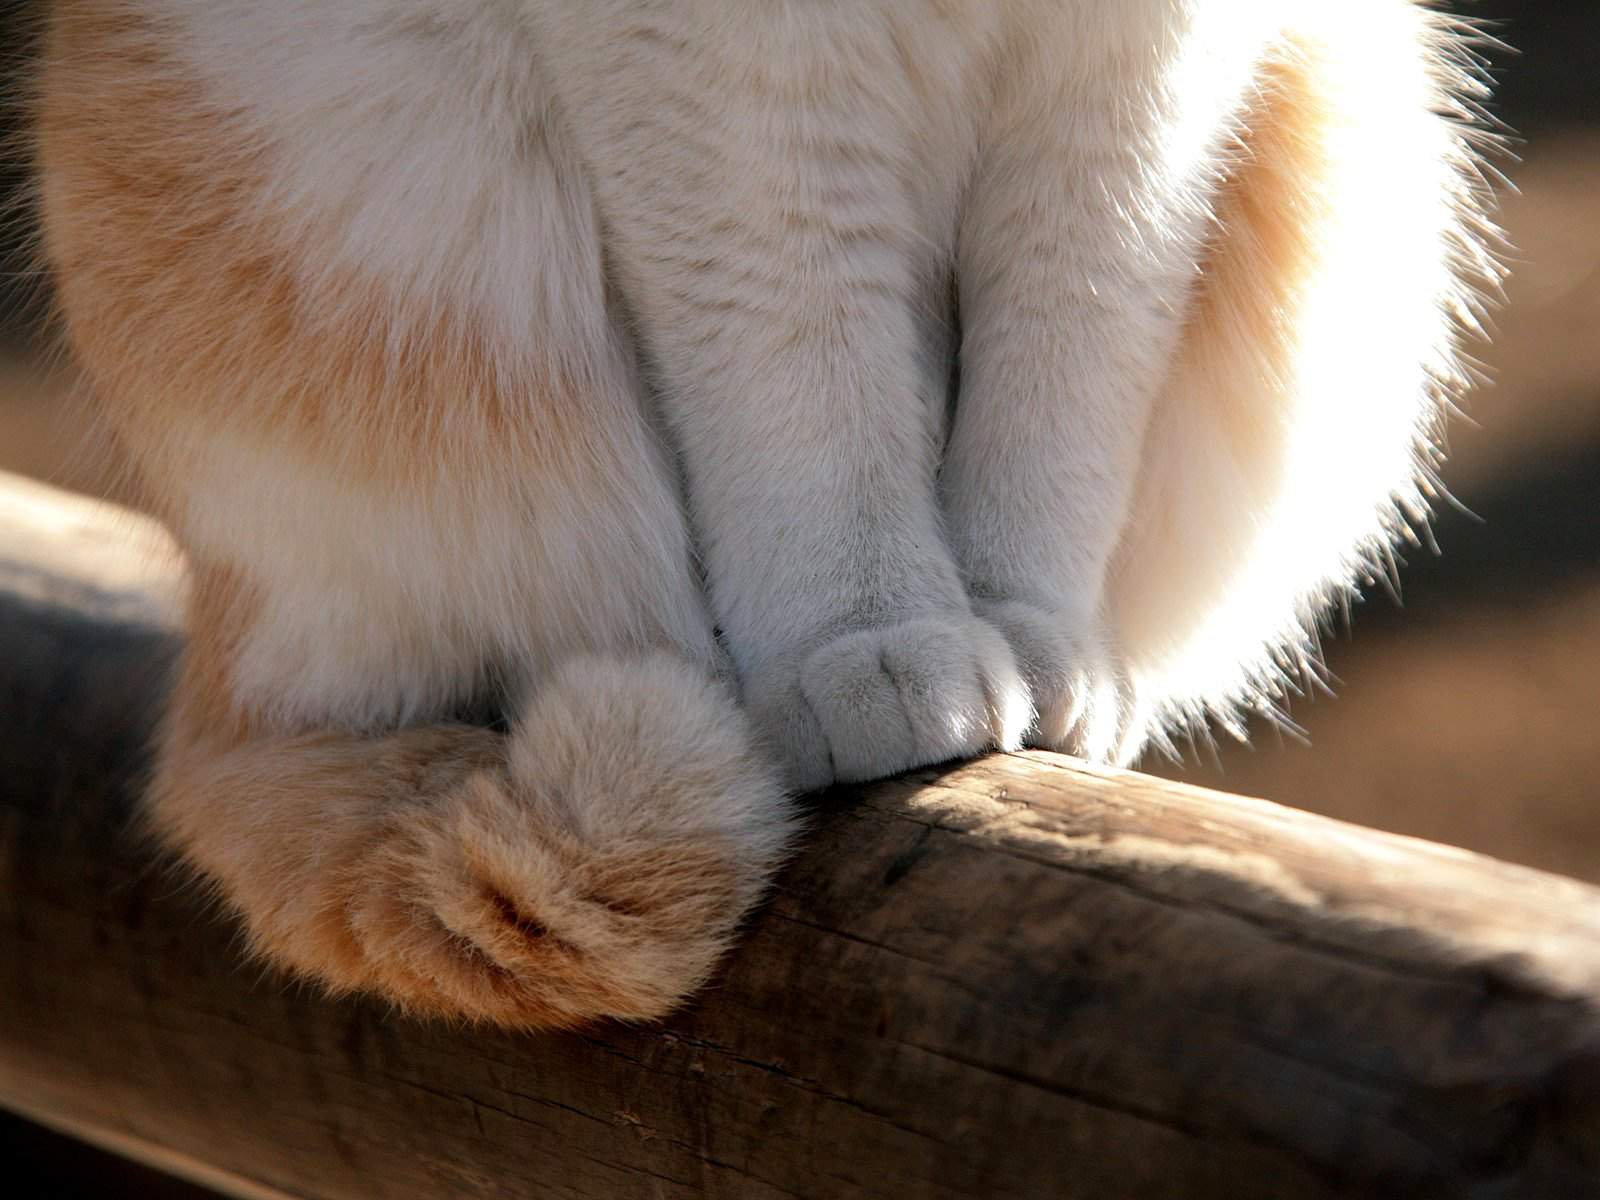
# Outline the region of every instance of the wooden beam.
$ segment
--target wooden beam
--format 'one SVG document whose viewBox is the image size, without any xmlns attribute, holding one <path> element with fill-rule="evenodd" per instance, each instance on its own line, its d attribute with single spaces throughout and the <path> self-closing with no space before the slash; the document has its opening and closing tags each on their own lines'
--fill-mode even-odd
<svg viewBox="0 0 1600 1200">
<path fill-rule="evenodd" d="M 1572 1197 L 1600 1195 L 1600 890 L 1459 851 L 1046 754 L 1000 756 L 817 799 L 805 848 L 710 990 L 661 1028 L 604 1027 L 576 1036 L 522 1036 L 410 1022 L 367 1003 L 331 1002 L 239 960 L 236 932 L 162 866 L 131 826 L 146 738 L 177 641 L 172 618 L 179 568 L 150 524 L 13 479 L 0 492 L 0 1103 L 248 1194 L 317 1197 L 1046 1197 Z"/>
</svg>

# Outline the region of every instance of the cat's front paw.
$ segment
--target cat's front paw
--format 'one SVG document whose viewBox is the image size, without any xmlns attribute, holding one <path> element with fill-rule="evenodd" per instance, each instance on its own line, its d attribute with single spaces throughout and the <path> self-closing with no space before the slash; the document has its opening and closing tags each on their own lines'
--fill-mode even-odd
<svg viewBox="0 0 1600 1200">
<path fill-rule="evenodd" d="M 970 756 L 994 748 L 1018 748 L 1033 713 L 1028 691 L 1006 639 L 983 621 L 963 614 L 909 619 L 893 625 L 851 631 L 768 663 L 745 675 L 745 702 L 757 725 L 787 765 L 791 784 L 801 790 L 889 776 L 910 768 Z"/>
<path fill-rule="evenodd" d="M 1005 634 L 1033 699 L 1035 717 L 1025 736 L 1026 745 L 1073 754 L 1096 761 L 1125 764 L 1138 754 L 1144 739 L 1144 722 L 1137 712 L 1130 683 L 1113 646 L 1096 620 L 1080 616 L 1065 607 L 1053 608 L 1015 600 L 976 601 L 977 612 Z"/>
</svg>

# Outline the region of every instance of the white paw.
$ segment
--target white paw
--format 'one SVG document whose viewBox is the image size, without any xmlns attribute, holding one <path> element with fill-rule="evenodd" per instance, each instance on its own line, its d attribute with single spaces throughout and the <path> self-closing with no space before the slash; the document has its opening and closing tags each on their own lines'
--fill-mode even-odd
<svg viewBox="0 0 1600 1200">
<path fill-rule="evenodd" d="M 1036 717 L 1025 736 L 1026 745 L 1074 754 L 1095 761 L 1128 764 L 1143 747 L 1146 724 L 1136 711 L 1132 687 L 1114 650 L 1096 622 L 1020 601 L 978 601 L 975 610 L 1005 634 L 1033 699 Z"/>
<path fill-rule="evenodd" d="M 897 624 L 846 633 L 772 666 L 752 672 L 746 681 L 746 702 L 756 722 L 788 764 L 791 783 L 803 791 L 837 782 L 877 779 L 914 767 L 971 756 L 993 748 L 1017 748 L 1033 714 L 1028 692 L 1005 638 L 983 621 L 963 615 L 911 619 Z"/>
</svg>

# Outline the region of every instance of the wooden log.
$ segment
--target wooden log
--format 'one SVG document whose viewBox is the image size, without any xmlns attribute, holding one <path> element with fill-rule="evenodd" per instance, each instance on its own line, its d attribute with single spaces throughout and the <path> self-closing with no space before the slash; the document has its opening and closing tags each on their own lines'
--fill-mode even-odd
<svg viewBox="0 0 1600 1200">
<path fill-rule="evenodd" d="M 235 930 L 162 867 L 131 821 L 147 737 L 177 641 L 172 621 L 179 568 L 150 524 L 17 480 L 0 484 L 0 976 L 0 1103 L 244 1195 L 324 1197 L 1097 1197 L 1576 1197 L 1600 1195 L 1600 890 L 1463 852 L 1046 754 L 1000 755 L 817 799 L 804 849 L 712 987 L 666 1025 L 535 1037 L 411 1022 L 366 1002 L 332 1002 L 240 960 Z"/>
</svg>

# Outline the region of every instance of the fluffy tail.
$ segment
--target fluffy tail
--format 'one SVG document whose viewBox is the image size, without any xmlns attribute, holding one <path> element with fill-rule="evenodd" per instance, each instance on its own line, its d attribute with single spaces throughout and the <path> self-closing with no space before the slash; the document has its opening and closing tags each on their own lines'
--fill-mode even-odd
<svg viewBox="0 0 1600 1200">
<path fill-rule="evenodd" d="M 1286 681 L 1316 668 L 1318 620 L 1364 581 L 1393 571 L 1393 545 L 1427 520 L 1443 412 L 1464 381 L 1459 344 L 1478 329 L 1481 291 L 1497 286 L 1476 106 L 1483 94 L 1468 31 L 1410 0 L 1363 0 L 1347 5 L 1297 5 L 1283 40 L 1260 66 L 1257 89 L 1241 117 L 1233 159 L 1214 196 L 1215 234 L 1173 369 L 1156 410 L 1130 527 L 1115 566 L 1111 604 L 1141 710 L 1156 730 L 1217 718 L 1237 733 L 1240 707 L 1273 709 Z"/>
<path fill-rule="evenodd" d="M 572 661 L 545 684 L 509 737 L 467 726 L 437 725 L 371 738 L 338 732 L 243 738 L 228 746 L 196 733 L 179 696 L 150 805 L 160 831 L 242 916 L 255 951 L 336 991 L 373 992 L 410 1011 L 527 1027 L 564 1027 L 598 1018 L 647 1019 L 661 1016 L 702 984 L 782 857 L 791 825 L 787 800 L 729 697 L 689 665 L 664 656 L 630 661 L 594 658 Z"/>
</svg>

